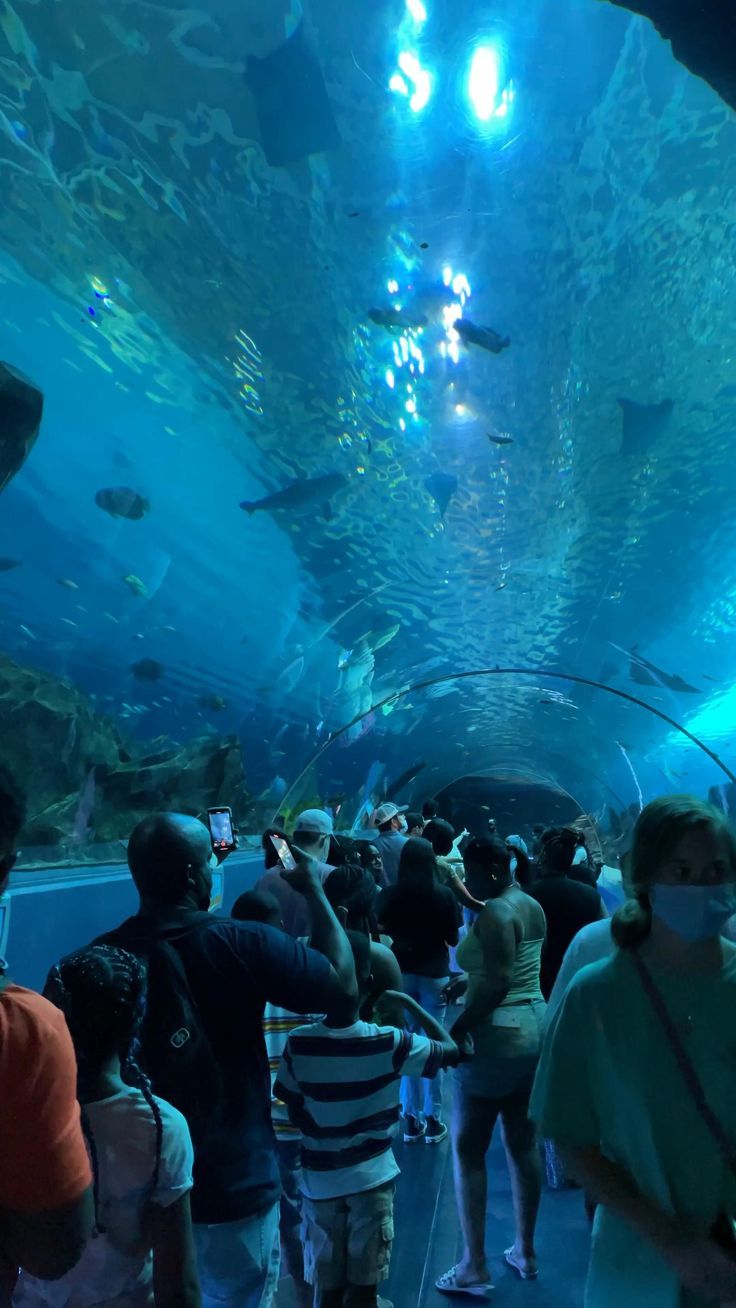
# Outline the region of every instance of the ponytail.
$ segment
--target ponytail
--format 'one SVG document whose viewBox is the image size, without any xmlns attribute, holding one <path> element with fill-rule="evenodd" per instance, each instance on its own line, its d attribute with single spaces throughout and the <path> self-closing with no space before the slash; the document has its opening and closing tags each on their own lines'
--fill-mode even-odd
<svg viewBox="0 0 736 1308">
<path fill-rule="evenodd" d="M 652 928 L 652 910 L 650 897 L 648 893 L 642 891 L 637 893 L 635 898 L 629 900 L 619 908 L 612 919 L 611 932 L 615 944 L 621 949 L 637 949 L 648 939 Z"/>
</svg>

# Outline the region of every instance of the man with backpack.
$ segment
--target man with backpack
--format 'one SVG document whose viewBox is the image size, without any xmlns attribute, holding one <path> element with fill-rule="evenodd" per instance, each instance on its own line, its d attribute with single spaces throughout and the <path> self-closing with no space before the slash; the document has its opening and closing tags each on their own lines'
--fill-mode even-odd
<svg viewBox="0 0 736 1308">
<path fill-rule="evenodd" d="M 279 1177 L 270 1118 L 270 1077 L 261 1025 L 265 1002 L 290 1010 L 325 1012 L 336 999 L 357 994 L 350 945 L 323 892 L 318 872 L 312 861 L 302 861 L 294 872 L 284 874 L 292 887 L 303 894 L 311 912 L 311 948 L 259 922 L 240 922 L 208 913 L 215 860 L 208 831 L 197 819 L 177 814 L 159 814 L 143 820 L 133 832 L 128 847 L 129 868 L 140 897 L 140 911 L 98 942 L 118 945 L 148 960 L 148 1008 L 142 1034 L 142 1064 L 157 1094 L 173 1103 L 187 1117 L 195 1148 L 192 1205 L 204 1308 L 270 1308 L 279 1276 Z"/>
</svg>

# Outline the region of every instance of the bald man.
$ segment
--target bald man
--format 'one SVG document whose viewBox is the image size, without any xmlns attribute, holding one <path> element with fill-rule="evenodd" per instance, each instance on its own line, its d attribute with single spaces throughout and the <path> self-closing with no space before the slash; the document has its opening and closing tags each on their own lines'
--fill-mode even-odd
<svg viewBox="0 0 736 1308">
<path fill-rule="evenodd" d="M 338 997 L 357 993 L 350 945 L 324 894 L 318 871 L 310 859 L 285 877 L 303 895 L 311 916 L 311 949 L 263 922 L 244 922 L 208 914 L 215 860 L 208 831 L 197 819 L 165 812 L 146 819 L 133 831 L 128 848 L 129 869 L 141 900 L 138 913 L 101 939 L 149 958 L 149 1017 L 142 1032 L 143 1062 L 158 1092 L 188 1114 L 196 1145 L 192 1206 L 204 1308 L 270 1308 L 279 1277 L 279 1175 L 270 1120 L 270 1078 L 261 1020 L 266 1002 L 295 1011 L 325 1012 Z M 200 1061 L 187 1063 L 188 1027 L 166 1030 L 162 1015 L 175 1012 L 170 1001 L 171 973 L 164 964 L 173 952 L 178 988 L 188 989 L 190 1024 Z M 170 1076 L 183 1052 L 182 1071 Z M 196 1119 L 190 1108 L 197 1102 Z"/>
</svg>

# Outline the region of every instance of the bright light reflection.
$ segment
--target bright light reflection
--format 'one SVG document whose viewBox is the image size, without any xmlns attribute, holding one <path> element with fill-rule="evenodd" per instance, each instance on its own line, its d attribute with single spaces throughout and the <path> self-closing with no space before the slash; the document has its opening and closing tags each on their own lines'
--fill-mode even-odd
<svg viewBox="0 0 736 1308">
<path fill-rule="evenodd" d="M 443 279 L 443 282 L 446 287 L 449 287 L 452 281 L 453 275 L 453 269 L 449 266 L 444 266 L 442 275 Z"/>
<path fill-rule="evenodd" d="M 395 73 L 391 78 L 389 84 L 389 88 L 392 92 L 408 96 L 409 92 L 409 87 L 405 80 L 399 73 Z"/>
<path fill-rule="evenodd" d="M 410 99 L 410 107 L 414 113 L 419 113 L 425 108 L 429 101 L 431 94 L 431 78 L 428 72 L 422 67 L 416 54 L 408 51 L 401 51 L 398 61 L 400 70 L 414 86 L 414 92 Z"/>
<path fill-rule="evenodd" d="M 493 115 L 497 105 L 499 90 L 499 59 L 497 51 L 489 46 L 480 46 L 475 52 L 472 59 L 468 81 L 468 95 L 476 117 L 482 122 L 488 122 Z"/>
<path fill-rule="evenodd" d="M 421 0 L 406 0 L 406 6 L 411 16 L 417 24 L 423 24 L 427 18 L 427 11 Z"/>
<path fill-rule="evenodd" d="M 393 280 L 388 280 L 387 287 L 389 294 L 397 294 L 399 290 L 399 285 L 397 281 Z"/>
<path fill-rule="evenodd" d="M 393 389 L 395 385 L 395 375 L 392 369 L 387 369 L 385 375 L 386 384 L 389 388 Z"/>
</svg>

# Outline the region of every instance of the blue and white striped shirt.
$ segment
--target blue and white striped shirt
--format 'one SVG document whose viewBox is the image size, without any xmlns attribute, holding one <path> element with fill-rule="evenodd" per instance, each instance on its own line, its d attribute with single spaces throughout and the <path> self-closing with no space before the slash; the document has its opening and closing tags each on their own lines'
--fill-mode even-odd
<svg viewBox="0 0 736 1308">
<path fill-rule="evenodd" d="M 397 1130 L 400 1113 L 399 1084 L 402 1075 L 434 1077 L 442 1066 L 442 1045 L 424 1036 L 359 1021 L 345 1028 L 332 1028 L 319 1021 L 290 1032 L 274 1088 L 275 1094 L 286 1104 L 291 1122 L 303 1132 L 302 1190 L 311 1199 L 328 1199 L 368 1191 L 391 1180 L 400 1172 L 391 1148 L 391 1140 Z"/>
</svg>

